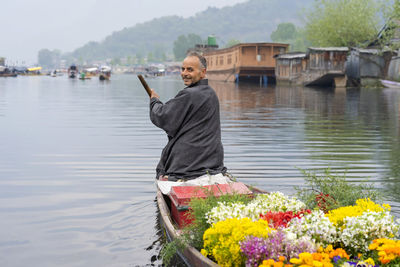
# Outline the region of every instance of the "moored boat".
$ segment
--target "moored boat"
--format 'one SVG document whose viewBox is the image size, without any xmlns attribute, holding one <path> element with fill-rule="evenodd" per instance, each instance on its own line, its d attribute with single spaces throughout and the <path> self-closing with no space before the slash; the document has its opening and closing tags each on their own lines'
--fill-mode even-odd
<svg viewBox="0 0 400 267">
<path fill-rule="evenodd" d="M 400 82 L 398 82 L 387 80 L 380 80 L 383 86 L 389 88 L 395 88 L 400 89 Z"/>
<path fill-rule="evenodd" d="M 68 77 L 71 78 L 76 78 L 78 75 L 78 70 L 77 66 L 73 65 L 71 65 L 68 70 Z"/>
<path fill-rule="evenodd" d="M 103 66 L 100 68 L 99 79 L 100 80 L 109 80 L 111 76 L 111 68 L 107 66 Z"/>
<path fill-rule="evenodd" d="M 8 68 L 4 66 L 0 66 L 0 77 L 16 77 L 17 75 L 17 73 L 13 72 L 15 71 L 12 71 Z"/>
</svg>

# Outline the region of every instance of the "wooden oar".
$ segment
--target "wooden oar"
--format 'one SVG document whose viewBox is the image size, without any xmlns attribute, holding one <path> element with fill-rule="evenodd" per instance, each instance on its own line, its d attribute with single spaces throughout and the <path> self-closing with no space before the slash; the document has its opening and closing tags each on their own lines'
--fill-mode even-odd
<svg viewBox="0 0 400 267">
<path fill-rule="evenodd" d="M 142 75 L 137 75 L 137 76 L 142 84 L 146 91 L 149 96 L 150 97 L 151 97 L 152 91 L 145 80 Z"/>
</svg>

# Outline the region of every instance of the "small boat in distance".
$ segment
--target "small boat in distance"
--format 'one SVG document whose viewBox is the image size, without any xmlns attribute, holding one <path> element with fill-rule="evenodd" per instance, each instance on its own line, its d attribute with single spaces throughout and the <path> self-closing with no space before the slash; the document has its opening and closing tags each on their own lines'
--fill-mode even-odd
<svg viewBox="0 0 400 267">
<path fill-rule="evenodd" d="M 82 80 L 90 79 L 92 78 L 85 73 L 87 72 L 82 71 L 79 76 L 79 79 Z"/>
<path fill-rule="evenodd" d="M 100 80 L 109 80 L 111 75 L 111 67 L 107 66 L 103 66 L 100 68 L 99 79 Z"/>
<path fill-rule="evenodd" d="M 76 65 L 71 65 L 68 70 L 68 77 L 71 78 L 76 78 L 78 75 L 78 67 L 77 69 Z"/>
<path fill-rule="evenodd" d="M 15 71 L 11 70 L 8 68 L 4 66 L 0 66 L 0 77 L 17 77 L 17 73 Z"/>
<path fill-rule="evenodd" d="M 398 82 L 387 80 L 380 80 L 383 86 L 389 88 L 395 88 L 400 89 L 400 82 Z"/>
</svg>

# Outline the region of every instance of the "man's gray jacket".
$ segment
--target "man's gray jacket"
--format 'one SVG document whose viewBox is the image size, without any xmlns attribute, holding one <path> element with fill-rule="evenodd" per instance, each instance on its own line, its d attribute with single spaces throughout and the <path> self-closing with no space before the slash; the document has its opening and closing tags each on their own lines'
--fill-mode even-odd
<svg viewBox="0 0 400 267">
<path fill-rule="evenodd" d="M 168 180 L 173 181 L 180 179 L 192 179 L 208 173 L 211 174 L 224 173 L 226 170 L 223 163 L 224 157 L 223 148 L 221 140 L 220 115 L 218 98 L 215 92 L 208 84 L 208 79 L 203 79 L 197 83 L 187 87 L 180 91 L 175 97 L 164 104 L 157 98 L 151 98 L 150 103 L 150 118 L 154 125 L 164 130 L 168 136 L 168 143 L 165 147 L 162 152 L 160 161 L 157 167 L 157 178 L 161 175 L 168 175 Z"/>
</svg>

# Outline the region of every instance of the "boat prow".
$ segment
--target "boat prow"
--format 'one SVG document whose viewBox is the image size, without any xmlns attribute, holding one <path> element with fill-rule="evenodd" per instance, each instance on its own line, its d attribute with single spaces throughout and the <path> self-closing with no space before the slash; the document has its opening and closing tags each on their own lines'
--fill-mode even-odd
<svg viewBox="0 0 400 267">
<path fill-rule="evenodd" d="M 400 89 L 400 82 L 398 82 L 387 80 L 380 80 L 383 86 L 389 88 L 393 88 Z"/>
<path fill-rule="evenodd" d="M 165 199 L 166 195 L 163 195 L 161 191 L 158 188 L 157 193 L 157 204 L 159 208 L 161 223 L 163 225 L 168 241 L 176 240 L 180 235 L 180 231 L 174 223 L 172 219 L 170 210 Z M 196 249 L 190 246 L 185 248 L 183 252 L 178 252 L 178 254 L 183 261 L 189 266 L 200 267 L 215 267 L 220 266 L 214 262 L 203 255 Z"/>
</svg>

